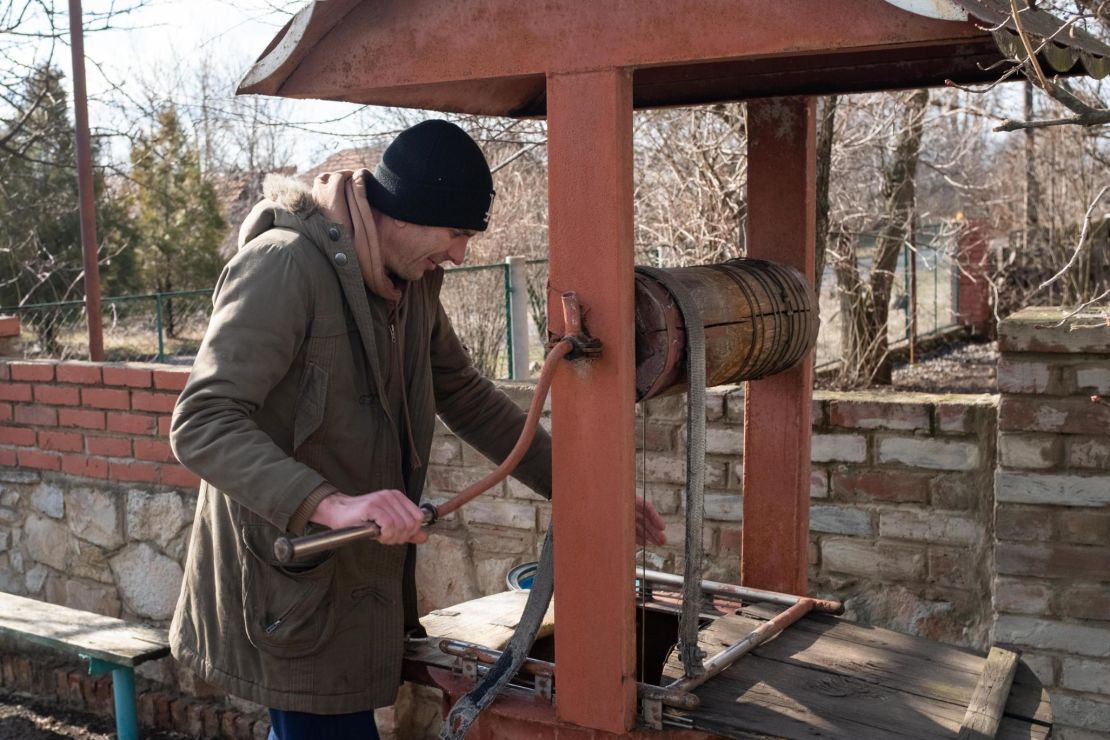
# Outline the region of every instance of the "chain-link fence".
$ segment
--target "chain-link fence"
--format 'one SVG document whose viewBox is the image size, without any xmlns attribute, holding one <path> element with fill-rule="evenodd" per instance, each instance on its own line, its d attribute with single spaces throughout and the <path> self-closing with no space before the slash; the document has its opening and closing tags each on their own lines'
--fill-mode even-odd
<svg viewBox="0 0 1110 740">
<path fill-rule="evenodd" d="M 476 367 L 485 375 L 492 378 L 505 378 L 510 376 L 512 344 L 509 328 L 509 270 L 505 263 L 448 269 L 446 273 L 440 297 L 445 310 Z"/>
<path fill-rule="evenodd" d="M 102 323 L 105 358 L 110 361 L 139 361 L 172 362 L 176 357 L 185 360 L 195 354 L 207 326 L 211 309 L 211 289 L 106 298 L 102 298 Z M 67 301 L 0 308 L 0 314 L 19 316 L 21 328 L 20 343 L 23 356 L 30 358 L 76 359 L 88 357 L 88 333 L 84 301 Z"/>
<path fill-rule="evenodd" d="M 888 341 L 893 344 L 910 338 L 912 319 L 916 317 L 915 334 L 919 339 L 937 334 L 958 325 L 959 268 L 955 260 L 955 244 L 947 244 L 942 240 L 932 239 L 918 244 L 911 248 L 907 245 L 898 258 L 891 290 L 891 303 L 888 321 Z M 827 264 L 822 278 L 820 301 L 821 325 L 816 354 L 816 363 L 819 367 L 838 362 L 842 356 L 841 335 L 842 313 L 842 296 L 833 267 Z M 863 248 L 859 260 L 860 270 L 865 279 L 871 265 L 870 250 Z M 855 296 L 847 296 L 847 301 L 856 300 Z"/>
</svg>

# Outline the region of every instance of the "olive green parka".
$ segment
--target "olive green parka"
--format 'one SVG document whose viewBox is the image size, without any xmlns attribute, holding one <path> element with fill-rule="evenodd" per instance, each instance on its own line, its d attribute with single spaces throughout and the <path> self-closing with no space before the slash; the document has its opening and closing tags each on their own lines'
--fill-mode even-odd
<svg viewBox="0 0 1110 740">
<path fill-rule="evenodd" d="M 173 654 L 182 664 L 232 694 L 272 708 L 328 714 L 360 711 L 393 703 L 400 680 L 404 630 L 415 622 L 414 557 L 419 548 L 363 541 L 294 568 L 280 567 L 272 551 L 277 536 L 303 533 L 319 500 L 335 489 L 352 495 L 393 487 L 420 501 L 437 413 L 454 432 L 496 462 L 508 455 L 522 427 L 525 413 L 473 368 L 438 299 L 444 273 L 440 268 L 407 286 L 396 310 L 365 287 L 347 229 L 323 218 L 306 187 L 294 181 L 269 179 L 265 199 L 254 208 L 241 229 L 239 251 L 224 269 L 215 290 L 212 320 L 172 419 L 171 442 L 179 461 L 202 478 L 183 584 L 170 632 Z M 541 494 L 550 497 L 550 439 L 542 430 L 514 475 Z"/>
</svg>

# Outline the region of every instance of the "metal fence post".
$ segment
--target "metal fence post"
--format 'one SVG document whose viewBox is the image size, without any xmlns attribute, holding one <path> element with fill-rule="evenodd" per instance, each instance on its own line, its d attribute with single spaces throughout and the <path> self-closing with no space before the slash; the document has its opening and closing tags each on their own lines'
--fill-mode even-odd
<svg viewBox="0 0 1110 740">
<path fill-rule="evenodd" d="M 156 304 L 156 322 L 158 345 L 158 349 L 157 362 L 164 362 L 165 358 L 164 351 L 163 320 L 163 314 L 162 293 L 154 293 Z"/>
<path fill-rule="evenodd" d="M 514 379 L 523 379 L 529 376 L 528 306 L 527 276 L 526 258 L 518 256 L 511 256 L 506 259 L 507 288 L 509 327 L 510 364 L 509 371 L 510 377 Z"/>
</svg>

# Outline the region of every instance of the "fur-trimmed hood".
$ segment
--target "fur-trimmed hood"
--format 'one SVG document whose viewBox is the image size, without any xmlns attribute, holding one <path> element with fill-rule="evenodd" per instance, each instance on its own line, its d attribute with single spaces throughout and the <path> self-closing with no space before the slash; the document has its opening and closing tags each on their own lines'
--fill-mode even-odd
<svg viewBox="0 0 1110 740">
<path fill-rule="evenodd" d="M 313 197 L 311 186 L 294 177 L 277 174 L 268 174 L 264 180 L 263 185 L 264 199 L 255 205 L 244 220 L 239 231 L 238 245 L 240 249 L 247 243 L 259 235 L 276 226 L 296 229 L 295 225 L 298 219 L 306 219 L 318 210 L 318 206 Z"/>
</svg>

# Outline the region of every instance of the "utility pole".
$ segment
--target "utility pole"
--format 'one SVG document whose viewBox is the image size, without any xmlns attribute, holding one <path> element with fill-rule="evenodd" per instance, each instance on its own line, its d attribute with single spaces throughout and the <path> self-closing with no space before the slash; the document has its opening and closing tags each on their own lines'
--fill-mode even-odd
<svg viewBox="0 0 1110 740">
<path fill-rule="evenodd" d="M 82 8 L 80 0 L 70 0 L 69 6 L 74 96 L 77 167 L 79 194 L 80 228 L 83 256 L 86 313 L 89 336 L 89 360 L 100 362 L 104 360 L 95 207 L 91 144 L 87 106 L 87 95 L 83 43 Z"/>
</svg>

